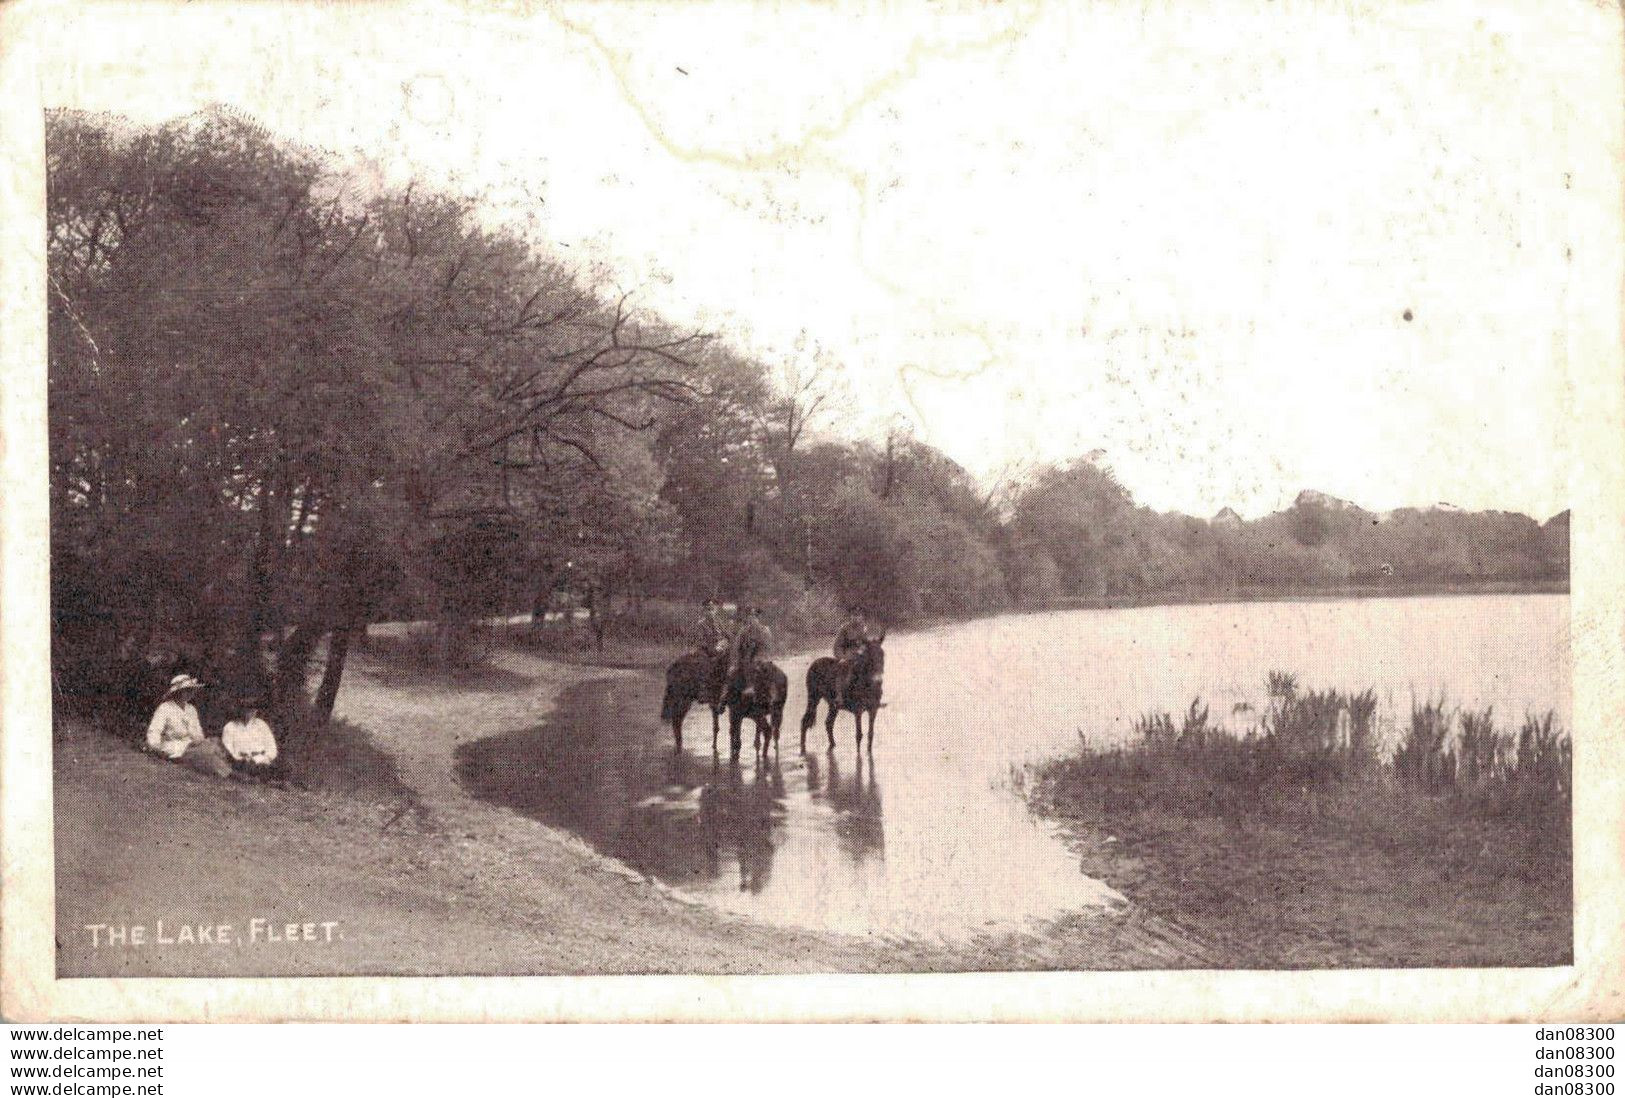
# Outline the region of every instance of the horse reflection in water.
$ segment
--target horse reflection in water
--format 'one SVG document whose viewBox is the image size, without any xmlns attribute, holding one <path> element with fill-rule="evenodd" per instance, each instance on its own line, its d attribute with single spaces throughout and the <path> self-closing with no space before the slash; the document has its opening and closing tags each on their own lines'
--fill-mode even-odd
<svg viewBox="0 0 1625 1098">
<path fill-rule="evenodd" d="M 747 783 L 737 762 L 713 764 L 713 779 L 701 789 L 699 815 L 703 845 L 714 876 L 720 875 L 722 859 L 731 849 L 737 860 L 740 892 L 760 893 L 770 881 L 775 848 L 773 833 L 785 816 L 785 784 L 778 760 L 761 759 Z"/>
<path fill-rule="evenodd" d="M 855 765 L 850 777 L 844 776 L 834 750 L 826 754 L 827 779 L 821 776 L 819 763 L 815 755 L 808 755 L 806 762 L 807 786 L 810 797 L 826 804 L 835 814 L 834 829 L 843 851 L 855 861 L 862 861 L 870 855 L 884 856 L 884 831 L 882 798 L 873 757 L 861 752 L 855 754 Z"/>
</svg>

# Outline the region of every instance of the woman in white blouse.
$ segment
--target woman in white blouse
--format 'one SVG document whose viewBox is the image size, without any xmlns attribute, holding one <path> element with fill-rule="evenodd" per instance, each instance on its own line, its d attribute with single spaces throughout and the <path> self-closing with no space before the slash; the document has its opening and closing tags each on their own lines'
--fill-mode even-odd
<svg viewBox="0 0 1625 1098">
<path fill-rule="evenodd" d="M 239 704 L 237 719 L 226 722 L 222 734 L 223 745 L 234 763 L 245 769 L 258 769 L 269 767 L 277 757 L 277 746 L 274 735 L 268 723 L 259 717 L 257 701 L 246 699 Z"/>
<path fill-rule="evenodd" d="M 181 673 L 172 678 L 165 696 L 156 709 L 150 721 L 146 736 L 146 744 L 149 749 L 172 760 L 179 760 L 191 746 L 204 740 L 204 735 L 194 701 L 204 684 L 187 674 Z"/>
</svg>

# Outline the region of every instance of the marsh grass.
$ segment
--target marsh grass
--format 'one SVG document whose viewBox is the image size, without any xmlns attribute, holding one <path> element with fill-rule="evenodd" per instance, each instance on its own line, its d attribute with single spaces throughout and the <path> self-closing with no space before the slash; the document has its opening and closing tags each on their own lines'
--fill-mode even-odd
<svg viewBox="0 0 1625 1098">
<path fill-rule="evenodd" d="M 1140 716 L 1128 743 L 1096 744 L 1080 733 L 1076 752 L 1032 769 L 1020 787 L 1039 811 L 1065 822 L 1085 872 L 1106 881 L 1143 909 L 1204 940 L 1237 967 L 1553 965 L 1572 961 L 1571 748 L 1553 714 L 1527 717 L 1516 736 L 1496 725 L 1492 709 L 1458 712 L 1442 698 L 1416 699 L 1397 729 L 1379 725 L 1376 692 L 1304 689 L 1292 675 L 1271 674 L 1267 708 L 1241 732 L 1216 725 L 1199 699 L 1179 718 L 1158 711 Z"/>
<path fill-rule="evenodd" d="M 1374 689 L 1368 688 L 1361 693 L 1345 695 L 1344 701 L 1348 724 L 1348 745 L 1350 776 L 1364 779 L 1374 773 L 1380 764 L 1380 748 L 1377 738 L 1376 722 L 1377 696 Z"/>
<path fill-rule="evenodd" d="M 1556 726 L 1554 714 L 1528 717 L 1516 737 L 1496 725 L 1493 709 L 1458 712 L 1442 698 L 1413 699 L 1408 723 L 1393 750 L 1384 752 L 1378 732 L 1376 692 L 1302 689 L 1293 675 L 1274 671 L 1267 682 L 1270 700 L 1257 724 L 1239 733 L 1212 722 L 1209 706 L 1196 698 L 1180 720 L 1165 712 L 1146 713 L 1135 720 L 1129 743 L 1099 746 L 1080 733 L 1078 752 L 1038 768 L 1033 786 L 1048 796 L 1108 814 L 1128 810 L 1151 810 L 1189 817 L 1219 817 L 1239 824 L 1250 818 L 1347 816 L 1364 802 L 1392 812 L 1398 804 L 1425 802 L 1429 810 L 1517 819 L 1545 830 L 1568 818 L 1573 760 L 1568 736 Z"/>
<path fill-rule="evenodd" d="M 1403 784 L 1416 788 L 1435 790 L 1454 783 L 1455 757 L 1445 749 L 1454 715 L 1445 708 L 1445 701 L 1442 697 L 1436 700 L 1429 698 L 1419 703 L 1413 699 L 1409 725 L 1391 764 L 1395 777 Z"/>
</svg>

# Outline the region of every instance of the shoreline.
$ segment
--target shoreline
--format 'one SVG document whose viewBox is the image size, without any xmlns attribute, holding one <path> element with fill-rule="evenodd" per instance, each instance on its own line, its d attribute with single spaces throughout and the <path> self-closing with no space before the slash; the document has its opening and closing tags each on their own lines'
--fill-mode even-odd
<svg viewBox="0 0 1625 1098">
<path fill-rule="evenodd" d="M 1333 587 L 1278 588 L 1263 586 L 1236 589 L 1228 592 L 1179 594 L 1161 593 L 1141 598 L 1065 596 L 1050 600 L 1041 607 L 1033 608 L 1035 612 L 1076 609 L 1120 609 L 1164 606 L 1213 605 L 1291 601 L 1330 601 L 1496 595 L 1570 594 L 1570 581 L 1566 579 L 1547 580 L 1487 581 L 1460 583 L 1351 584 Z"/>
<path fill-rule="evenodd" d="M 1020 786 L 1031 811 L 1060 825 L 1084 872 L 1103 880 L 1149 910 L 1217 945 L 1240 964 L 1276 968 L 1548 967 L 1571 964 L 1574 957 L 1572 815 L 1517 800 L 1471 804 L 1461 792 L 1424 789 L 1380 770 L 1337 777 L 1310 790 L 1301 777 L 1250 778 L 1235 767 L 1233 754 L 1194 747 L 1181 751 L 1155 748 L 1099 755 L 1084 748 L 1027 766 Z"/>
<path fill-rule="evenodd" d="M 628 734 L 620 713 L 642 714 L 658 677 L 564 664 L 509 651 L 476 675 L 429 678 L 362 657 L 336 714 L 359 727 L 392 766 L 414 803 L 374 803 L 342 787 L 328 791 L 231 782 L 159 760 L 82 721 L 59 724 L 54 753 L 58 978 L 203 976 L 749 974 L 1182 969 L 1225 966 L 1203 943 L 1132 905 L 1125 910 L 1081 913 L 1015 932 L 953 941 L 799 929 L 725 911 L 622 864 L 574 832 L 479 799 L 455 777 L 458 747 L 554 722 L 596 719 L 605 735 Z M 334 940 L 296 944 L 238 939 L 232 947 L 96 948 L 84 928 L 97 925 L 254 925 L 254 920 L 337 924 Z M 639 689 L 608 691 L 612 710 L 593 719 L 572 715 L 557 703 L 570 690 L 641 681 Z M 119 828 L 123 819 L 162 819 L 163 828 Z"/>
<path fill-rule="evenodd" d="M 1573 964 L 1572 872 L 1554 874 L 1495 848 L 1503 833 L 1493 826 L 1466 824 L 1450 830 L 1443 826 L 1406 844 L 1354 832 L 1344 835 L 1284 819 L 1251 821 L 1240 826 L 1216 819 L 1190 819 L 1145 812 L 1104 820 L 1030 802 L 1035 812 L 1059 825 L 1079 859 L 1081 870 L 1120 891 L 1141 908 L 1206 943 L 1226 960 L 1221 967 L 1319 971 L 1382 968 L 1539 968 Z"/>
<path fill-rule="evenodd" d="M 1244 587 L 1221 592 L 1162 592 L 1141 596 L 1059 596 L 1032 604 L 1018 604 L 978 611 L 922 616 L 886 626 L 888 634 L 908 635 L 1010 615 L 1027 615 L 1085 609 L 1104 610 L 1300 601 L 1341 601 L 1497 595 L 1570 595 L 1572 586 L 1567 578 L 1545 580 L 1492 580 L 1458 583 L 1371 583 L 1324 587 L 1284 588 L 1265 586 Z M 515 632 L 510 634 L 509 645 L 537 658 L 561 665 L 635 672 L 658 668 L 688 648 L 686 639 L 652 636 L 635 630 L 617 635 L 612 628 L 602 654 L 590 646 L 512 645 L 512 640 L 530 629 L 530 614 L 515 614 L 488 619 L 488 624 Z M 827 633 L 776 632 L 775 659 L 822 654 L 834 632 L 833 625 Z M 382 647 L 398 643 L 408 629 L 433 623 L 391 621 L 370 623 L 367 643 L 382 641 Z"/>
</svg>

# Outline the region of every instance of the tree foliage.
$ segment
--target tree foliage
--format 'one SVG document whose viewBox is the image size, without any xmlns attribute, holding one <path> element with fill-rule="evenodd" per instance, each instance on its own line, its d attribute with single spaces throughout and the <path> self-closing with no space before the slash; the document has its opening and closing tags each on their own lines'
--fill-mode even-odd
<svg viewBox="0 0 1625 1098">
<path fill-rule="evenodd" d="M 169 644 L 291 711 L 310 702 L 307 669 L 325 639 L 328 658 L 314 701 L 331 711 L 351 638 L 370 620 L 434 618 L 459 628 L 495 612 L 544 611 L 561 585 L 592 596 L 596 611 L 649 596 L 750 598 L 799 630 L 828 626 L 838 602 L 860 601 L 889 621 L 1075 598 L 1120 599 L 1353 583 L 1567 577 L 1567 515 L 1542 527 L 1524 516 L 1404 510 L 1382 517 L 1306 495 L 1291 510 L 1248 523 L 1159 514 L 1138 506 L 1108 468 L 1088 459 L 1039 468 L 990 488 L 898 424 L 873 443 L 831 438 L 848 405 L 827 356 L 808 367 L 765 362 L 637 311 L 630 299 L 516 235 L 489 227 L 474 202 L 417 188 L 365 192 L 315 154 L 272 139 L 246 119 L 215 112 L 144 130 L 68 113 L 48 118 L 49 415 L 55 667 L 68 680 Z"/>
</svg>

